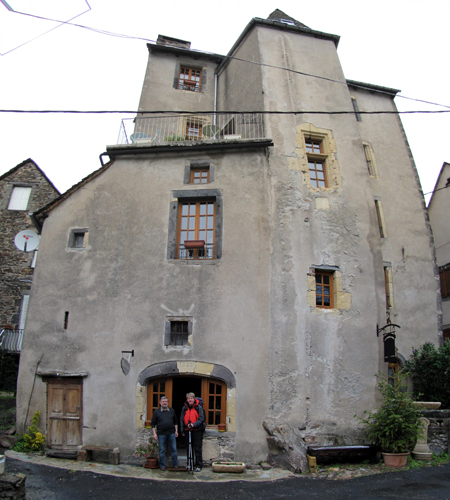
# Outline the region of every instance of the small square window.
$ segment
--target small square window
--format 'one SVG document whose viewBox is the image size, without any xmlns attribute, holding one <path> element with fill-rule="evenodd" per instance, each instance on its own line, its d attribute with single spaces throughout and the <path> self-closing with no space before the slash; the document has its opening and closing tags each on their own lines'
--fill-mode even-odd
<svg viewBox="0 0 450 500">
<path fill-rule="evenodd" d="M 192 320 L 185 318 L 173 318 L 166 321 L 165 326 L 165 338 L 164 342 L 165 346 L 192 346 Z"/>
<path fill-rule="evenodd" d="M 315 272 L 316 292 L 316 307 L 327 308 L 333 308 L 333 273 L 316 270 Z"/>
<path fill-rule="evenodd" d="M 199 92 L 201 89 L 201 82 L 202 70 L 188 67 L 180 67 L 180 70 L 178 80 L 178 84 L 177 88 L 182 90 L 186 90 L 195 92 Z"/>
<path fill-rule="evenodd" d="M 21 187 L 17 186 L 13 188 L 13 189 L 8 207 L 9 210 L 26 210 L 28 205 L 29 198 L 31 193 L 31 187 Z"/>
<path fill-rule="evenodd" d="M 193 184 L 200 184 L 209 183 L 209 167 L 205 167 L 203 168 L 193 168 L 191 169 L 191 173 L 190 182 Z"/>
<path fill-rule="evenodd" d="M 69 248 L 78 249 L 82 249 L 86 248 L 87 244 L 87 240 L 88 230 L 86 229 L 76 229 L 71 232 L 69 239 Z"/>
</svg>

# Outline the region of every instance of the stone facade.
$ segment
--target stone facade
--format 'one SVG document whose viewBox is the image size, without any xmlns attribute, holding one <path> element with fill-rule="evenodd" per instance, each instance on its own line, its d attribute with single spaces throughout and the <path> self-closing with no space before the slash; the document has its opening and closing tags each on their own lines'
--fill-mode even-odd
<svg viewBox="0 0 450 500">
<path fill-rule="evenodd" d="M 296 470 L 305 470 L 307 444 L 346 445 L 366 442 L 357 416 L 377 405 L 376 372 L 388 373 L 383 342 L 376 329 L 390 319 L 399 325 L 394 362 L 400 365 L 415 344 L 439 341 L 438 288 L 431 233 L 419 180 L 394 102 L 397 90 L 346 80 L 336 52 L 339 37 L 308 29 L 300 23 L 285 23 L 279 12 L 273 18 L 252 20 L 232 48 L 228 58 L 189 50 L 188 42 L 149 44 L 148 64 L 139 109 L 146 120 L 145 111 L 180 108 L 189 131 L 187 113 L 217 110 L 283 111 L 287 114 L 264 114 L 264 137 L 257 140 L 235 134 L 211 137 L 218 130 L 208 121 L 208 139 L 177 140 L 179 129 L 164 131 L 164 117 L 159 117 L 158 133 L 136 143 L 107 146 L 111 161 L 36 216 L 45 221 L 29 313 L 19 378 L 18 427 L 24 427 L 26 411 L 46 413 L 46 377 L 74 377 L 82 372 L 82 444 L 119 447 L 123 457 L 130 456 L 147 432 L 145 424 L 163 392 L 178 413 L 189 389 L 203 397 L 209 417 L 205 441 L 205 460 L 221 457 L 252 463 L 266 460 Z M 185 206 L 199 203 L 214 207 L 214 258 L 191 258 L 179 251 Z M 193 68 L 202 74 L 196 92 L 176 87 L 180 68 Z M 205 184 L 190 184 L 186 168 L 209 168 L 212 174 Z M 187 342 L 170 342 L 172 324 L 185 323 Z M 311 163 L 322 165 L 328 182 L 322 186 L 315 182 Z M 329 281 L 331 303 L 319 303 L 327 294 L 318 284 L 324 275 Z M 380 110 L 388 113 L 354 115 L 352 98 L 362 111 Z M 81 246 L 74 249 L 72 234 L 88 234 Z M 249 119 L 247 115 L 236 114 L 225 128 Z M 216 432 L 219 423 L 226 423 L 226 434 Z M 380 229 L 381 203 L 383 234 Z"/>
<path fill-rule="evenodd" d="M 431 452 L 438 455 L 445 452 L 450 454 L 450 410 L 422 410 L 422 415 L 430 421 L 428 428 L 428 445 Z"/>
<path fill-rule="evenodd" d="M 34 252 L 23 252 L 17 249 L 14 243 L 14 238 L 18 232 L 29 229 L 38 232 L 30 218 L 29 213 L 34 212 L 46 205 L 60 194 L 41 169 L 29 158 L 0 177 L 0 225 L 2 229 L 0 236 L 0 298 L 0 327 L 7 327 L 13 329 L 19 329 L 20 312 L 23 295 L 30 293 L 34 269 L 31 265 L 34 257 Z M 31 187 L 31 191 L 26 210 L 9 210 L 8 207 L 13 190 L 15 186 L 24 187 Z"/>
</svg>

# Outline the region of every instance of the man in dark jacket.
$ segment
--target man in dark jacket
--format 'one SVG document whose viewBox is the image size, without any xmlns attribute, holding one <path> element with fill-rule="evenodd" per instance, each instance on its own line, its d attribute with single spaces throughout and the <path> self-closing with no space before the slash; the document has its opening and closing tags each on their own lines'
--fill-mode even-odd
<svg viewBox="0 0 450 500">
<path fill-rule="evenodd" d="M 168 444 L 171 454 L 172 465 L 174 468 L 178 468 L 178 461 L 176 443 L 176 439 L 178 436 L 178 428 L 176 415 L 174 410 L 168 406 L 168 397 L 162 396 L 160 400 L 160 407 L 154 411 L 151 422 L 153 433 L 153 437 L 158 440 L 160 469 L 162 470 L 166 470 L 166 444 Z"/>
<path fill-rule="evenodd" d="M 202 448 L 203 424 L 205 420 L 204 410 L 195 398 L 195 394 L 191 392 L 186 394 L 187 400 L 182 409 L 180 421 L 180 428 L 181 434 L 185 436 L 188 449 L 189 449 L 189 433 L 191 438 L 191 442 L 195 455 L 195 472 L 201 472 L 203 464 L 202 455 Z"/>
</svg>

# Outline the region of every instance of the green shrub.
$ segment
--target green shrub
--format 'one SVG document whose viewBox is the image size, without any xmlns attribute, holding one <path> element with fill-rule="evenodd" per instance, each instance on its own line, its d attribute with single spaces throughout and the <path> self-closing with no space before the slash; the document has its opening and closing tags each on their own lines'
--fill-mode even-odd
<svg viewBox="0 0 450 500">
<path fill-rule="evenodd" d="M 40 418 L 40 413 L 38 410 L 34 415 L 31 424 L 28 428 L 28 434 L 26 433 L 20 438 L 14 447 L 14 451 L 22 452 L 31 451 L 39 451 L 43 449 L 44 445 L 45 437 L 37 426 L 39 422 Z"/>
<path fill-rule="evenodd" d="M 414 386 L 413 393 L 416 398 L 422 401 L 433 401 L 442 403 L 441 409 L 450 409 L 450 385 L 448 381 L 450 378 L 450 341 L 437 348 L 431 343 L 427 342 L 418 349 L 413 348 L 411 358 L 406 362 L 405 371 L 412 374 L 413 382 Z"/>
<path fill-rule="evenodd" d="M 389 453 L 400 453 L 408 451 L 414 447 L 421 432 L 421 427 L 418 419 L 421 417 L 421 412 L 407 395 L 405 390 L 407 374 L 400 372 L 397 380 L 395 386 L 389 384 L 388 380 L 380 374 L 378 376 L 381 380 L 378 384 L 378 389 L 382 397 L 381 405 L 377 410 L 370 412 L 364 412 L 367 416 L 365 419 L 361 418 L 360 421 L 367 426 L 366 432 L 369 439 L 382 448 L 382 451 Z"/>
</svg>

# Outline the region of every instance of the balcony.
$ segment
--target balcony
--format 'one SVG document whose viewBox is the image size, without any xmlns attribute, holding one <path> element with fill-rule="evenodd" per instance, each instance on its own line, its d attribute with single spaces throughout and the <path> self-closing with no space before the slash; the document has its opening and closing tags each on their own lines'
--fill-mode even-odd
<svg viewBox="0 0 450 500">
<path fill-rule="evenodd" d="M 216 141 L 232 141 L 259 140 L 264 139 L 263 114 L 259 113 L 238 113 L 231 114 L 222 112 L 207 114 L 188 114 L 141 117 L 122 119 L 118 140 L 119 145 L 133 144 L 146 146 L 167 145 L 174 143 L 184 143 L 190 141 L 204 141 L 210 143 Z"/>
</svg>

